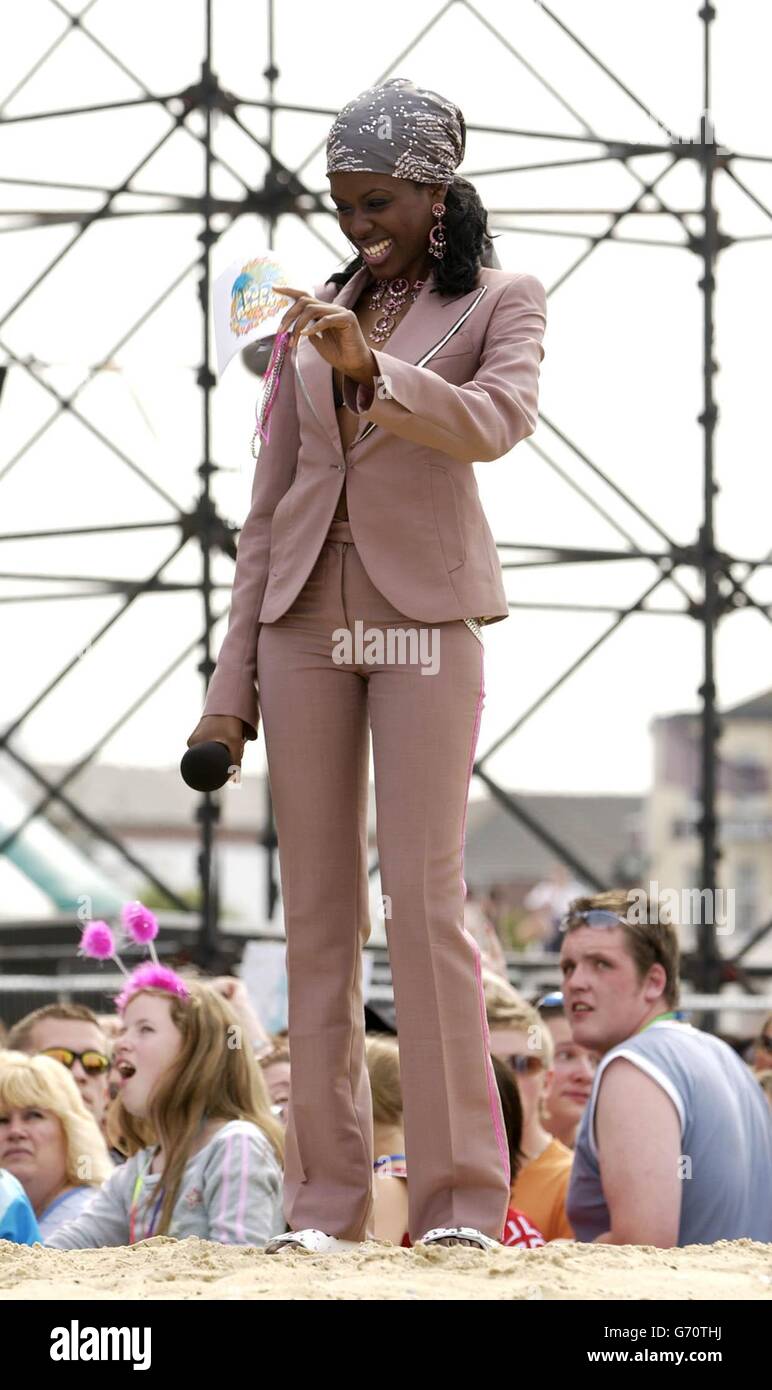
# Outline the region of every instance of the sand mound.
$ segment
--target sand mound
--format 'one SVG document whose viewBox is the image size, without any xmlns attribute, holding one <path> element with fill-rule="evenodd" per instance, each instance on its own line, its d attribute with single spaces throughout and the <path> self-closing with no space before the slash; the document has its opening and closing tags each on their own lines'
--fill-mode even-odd
<svg viewBox="0 0 772 1390">
<path fill-rule="evenodd" d="M 287 1252 L 270 1256 L 257 1249 L 221 1246 L 193 1238 L 180 1241 L 157 1237 L 130 1247 L 61 1252 L 0 1242 L 0 1300 L 52 1300 L 168 1299 L 209 1300 L 298 1299 L 305 1300 L 725 1300 L 772 1299 L 772 1247 L 746 1240 L 667 1251 L 646 1247 L 615 1247 L 554 1243 L 536 1251 L 502 1250 L 493 1254 L 462 1247 L 404 1249 L 371 1241 L 355 1251 L 323 1256 Z"/>
</svg>

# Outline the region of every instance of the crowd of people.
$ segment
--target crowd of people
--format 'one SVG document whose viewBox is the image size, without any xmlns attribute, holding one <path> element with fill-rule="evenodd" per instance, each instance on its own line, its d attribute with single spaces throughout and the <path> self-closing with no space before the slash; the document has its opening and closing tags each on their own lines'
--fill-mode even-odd
<svg viewBox="0 0 772 1390">
<path fill-rule="evenodd" d="M 746 1059 L 724 1040 L 692 1026 L 680 1015 L 677 930 L 653 912 L 651 921 L 631 921 L 624 892 L 574 899 L 561 926 L 562 987 L 529 1003 L 511 986 L 499 964 L 482 972 L 490 1048 L 509 1154 L 511 1189 L 501 1245 L 529 1250 L 559 1239 L 673 1247 L 743 1237 L 772 1243 L 772 1015 L 765 1019 Z M 113 1014 L 97 1015 L 83 1005 L 51 1003 L 0 1032 L 0 1239 L 63 1249 L 127 1245 L 159 1234 L 262 1247 L 288 1229 L 281 1200 L 285 1131 L 291 1096 L 291 1048 L 286 1034 L 268 1035 L 240 979 L 175 974 L 160 968 L 126 987 Z M 373 1107 L 374 1149 L 372 1239 L 408 1248 L 409 1139 L 403 1122 L 398 1038 L 384 1031 L 367 1035 L 367 1065 Z"/>
</svg>

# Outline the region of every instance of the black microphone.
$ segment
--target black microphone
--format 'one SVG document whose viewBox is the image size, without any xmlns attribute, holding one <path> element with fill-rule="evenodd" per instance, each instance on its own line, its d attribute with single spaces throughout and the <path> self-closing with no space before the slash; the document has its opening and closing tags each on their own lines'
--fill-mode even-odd
<svg viewBox="0 0 772 1390">
<path fill-rule="evenodd" d="M 192 746 L 183 756 L 180 766 L 182 778 L 191 788 L 201 792 L 211 792 L 220 788 L 228 781 L 233 764 L 229 747 L 220 741 L 208 741 Z"/>
</svg>

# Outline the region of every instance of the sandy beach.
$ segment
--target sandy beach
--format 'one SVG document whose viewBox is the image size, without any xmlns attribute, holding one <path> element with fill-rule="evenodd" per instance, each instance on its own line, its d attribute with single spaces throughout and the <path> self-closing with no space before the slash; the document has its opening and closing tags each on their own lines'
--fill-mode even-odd
<svg viewBox="0 0 772 1390">
<path fill-rule="evenodd" d="M 256 1249 L 222 1246 L 191 1238 L 180 1242 L 158 1236 L 133 1247 L 61 1252 L 0 1242 L 0 1299 L 9 1300 L 287 1300 L 652 1300 L 772 1300 L 772 1247 L 746 1240 L 667 1251 L 646 1247 L 615 1247 L 554 1243 L 536 1251 L 481 1252 L 461 1247 L 406 1250 L 374 1242 L 335 1256 L 315 1256 L 288 1252 L 271 1257 Z"/>
</svg>

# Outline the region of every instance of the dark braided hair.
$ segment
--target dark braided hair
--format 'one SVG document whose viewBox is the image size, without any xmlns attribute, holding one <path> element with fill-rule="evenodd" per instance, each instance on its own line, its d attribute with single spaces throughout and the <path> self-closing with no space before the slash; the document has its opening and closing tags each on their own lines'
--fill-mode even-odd
<svg viewBox="0 0 772 1390">
<path fill-rule="evenodd" d="M 480 265 L 492 264 L 493 242 L 487 227 L 487 212 L 476 189 L 468 180 L 456 175 L 448 186 L 445 201 L 446 212 L 444 223 L 446 238 L 445 256 L 434 264 L 436 286 L 431 290 L 447 297 L 468 293 L 476 287 Z M 331 275 L 325 283 L 334 283 L 342 287 L 365 263 L 360 253 L 340 271 Z"/>
</svg>

